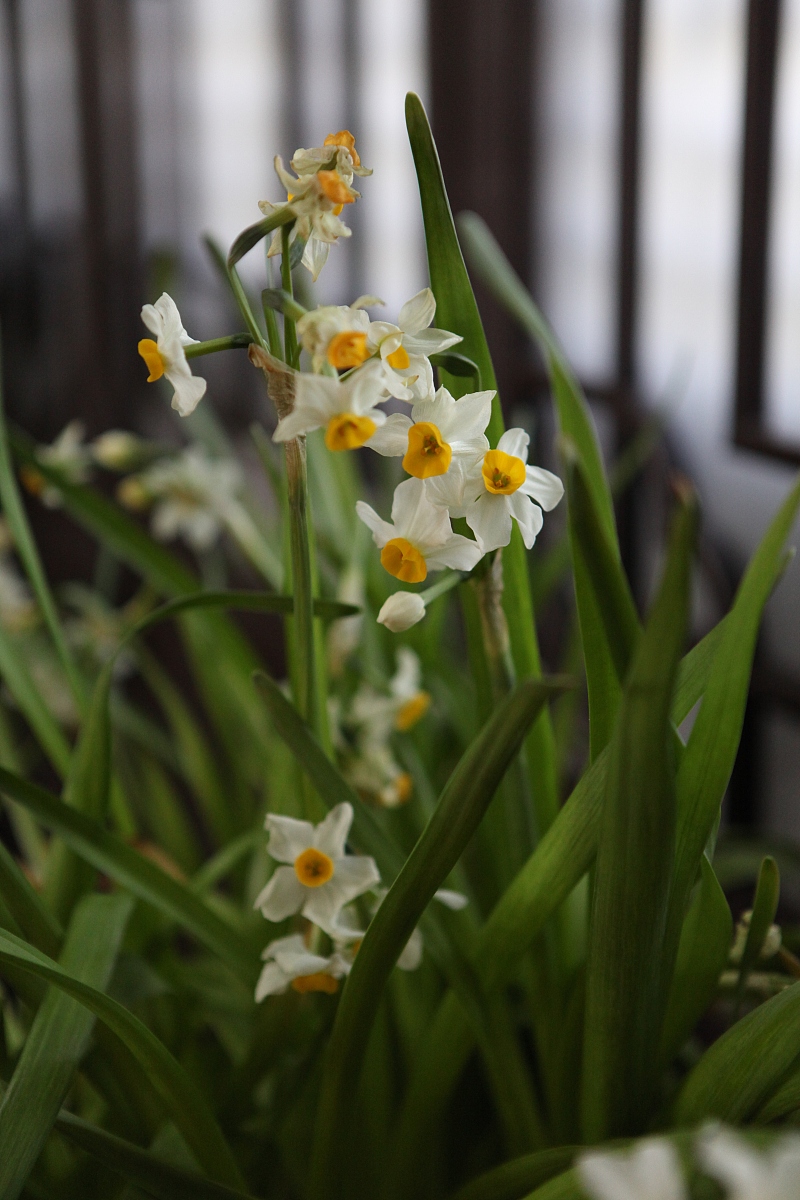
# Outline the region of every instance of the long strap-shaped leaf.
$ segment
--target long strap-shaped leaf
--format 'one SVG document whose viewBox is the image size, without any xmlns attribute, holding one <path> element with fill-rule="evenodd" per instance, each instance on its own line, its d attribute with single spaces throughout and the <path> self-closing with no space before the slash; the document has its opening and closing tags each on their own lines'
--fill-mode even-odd
<svg viewBox="0 0 800 1200">
<path fill-rule="evenodd" d="M 410 92 L 406 98 L 406 122 L 420 190 L 431 286 L 437 301 L 437 324 L 463 337 L 459 350 L 477 365 L 483 388 L 496 388 L 496 379 L 482 323 L 460 247 L 429 122 L 419 97 Z M 541 667 L 524 545 L 515 524 L 510 545 L 503 551 L 504 607 L 508 621 L 513 662 L 518 680 L 541 677 Z M 558 793 L 554 743 L 549 711 L 545 710 L 530 732 L 525 746 L 539 835 L 546 831 L 558 811 Z M 505 428 L 499 398 L 495 397 L 487 435 L 494 446 Z M 464 376 L 443 372 L 443 380 L 457 398 L 473 386 Z"/>
<path fill-rule="evenodd" d="M 800 1055 L 800 982 L 760 1006 L 733 1026 L 708 1049 L 685 1081 L 675 1108 L 675 1120 L 682 1124 L 692 1124 L 712 1115 L 737 1124 L 754 1116 L 770 1095 L 776 1089 Z"/>
<path fill-rule="evenodd" d="M 343 1194 L 350 1109 L 341 1098 L 353 1095 L 359 1079 L 367 1042 L 389 974 L 430 901 L 456 864 L 480 822 L 529 727 L 548 698 L 565 690 L 563 681 L 540 681 L 522 683 L 504 700 L 455 768 L 425 829 L 368 928 L 341 999 L 326 1056 L 318 1112 L 310 1191 L 315 1200 Z"/>
<path fill-rule="evenodd" d="M 22 804 L 46 826 L 59 835 L 72 850 L 97 869 L 106 873 L 139 898 L 150 904 L 179 924 L 230 965 L 246 983 L 253 983 L 257 969 L 249 945 L 239 931 L 211 910 L 195 892 L 173 878 L 120 839 L 80 812 L 64 804 L 47 791 L 0 768 L 0 790 Z"/>
<path fill-rule="evenodd" d="M 663 944 L 669 901 L 675 831 L 675 772 L 670 715 L 673 686 L 688 623 L 692 556 L 697 523 L 696 504 L 683 506 L 675 519 L 664 576 L 628 676 L 614 735 L 611 741 L 596 866 L 587 966 L 582 1085 L 582 1122 L 585 1139 L 591 1143 L 641 1130 L 648 1120 L 660 1064 L 658 1050 L 667 982 L 662 977 Z"/>
<path fill-rule="evenodd" d="M 160 1200 L 252 1200 L 249 1194 L 209 1180 L 196 1173 L 176 1167 L 152 1153 L 62 1110 L 55 1123 L 56 1129 L 78 1147 L 146 1193 Z"/>
<path fill-rule="evenodd" d="M 50 989 L 37 1013 L 0 1107 L 0 1195 L 6 1200 L 16 1200 L 49 1134 L 91 1035 L 95 1019 L 86 1008 L 57 989 Z M 102 989 L 108 984 L 131 909 L 131 899 L 121 896 L 94 896 L 85 898 L 76 910 L 65 940 L 60 964 L 64 971 L 79 978 L 82 984 Z"/>
<path fill-rule="evenodd" d="M 571 1166 L 580 1147 L 567 1145 L 542 1151 L 514 1159 L 486 1172 L 461 1188 L 451 1196 L 449 1200 L 521 1200 L 533 1190 Z"/>
<path fill-rule="evenodd" d="M 201 1165 L 212 1178 L 235 1188 L 243 1189 L 243 1180 L 222 1132 L 201 1093 L 167 1049 L 143 1023 L 125 1008 L 96 988 L 85 983 L 34 948 L 10 934 L 0 930 L 0 963 L 7 963 L 47 981 L 76 1000 L 98 1018 L 121 1039 L 135 1057 Z"/>
<path fill-rule="evenodd" d="M 590 866 L 596 850 L 608 755 L 606 750 L 583 776 L 548 833 L 493 910 L 478 939 L 473 959 L 486 990 L 503 986 L 512 975 L 520 956 L 536 937 L 550 917 Z M 456 1081 L 465 1064 L 473 1044 L 469 1024 L 452 990 L 443 1000 L 420 1049 L 399 1120 L 391 1175 L 393 1196 L 402 1197 L 413 1185 L 412 1163 L 436 1124 Z M 702 695 L 727 623 L 728 617 L 685 656 L 679 671 L 672 711 L 673 724 L 679 725 Z"/>
<path fill-rule="evenodd" d="M 63 931 L 59 923 L 37 893 L 4 845 L 0 842 L 0 896 L 27 940 L 52 957 L 57 956 L 63 937 Z"/>
<path fill-rule="evenodd" d="M 59 778 L 63 779 L 68 774 L 71 752 L 70 745 L 60 726 L 49 710 L 32 677 L 20 650 L 11 635 L 0 626 L 0 677 L 4 681 L 40 746 Z"/>
<path fill-rule="evenodd" d="M 689 896 L 697 875 L 700 859 L 718 814 L 736 757 L 747 699 L 753 657 L 763 608 L 784 565 L 783 547 L 800 505 L 800 485 L 798 481 L 789 493 L 752 558 L 738 591 L 717 653 L 701 707 L 683 756 L 677 779 L 678 815 L 674 883 L 667 946 L 674 954 Z"/>
</svg>

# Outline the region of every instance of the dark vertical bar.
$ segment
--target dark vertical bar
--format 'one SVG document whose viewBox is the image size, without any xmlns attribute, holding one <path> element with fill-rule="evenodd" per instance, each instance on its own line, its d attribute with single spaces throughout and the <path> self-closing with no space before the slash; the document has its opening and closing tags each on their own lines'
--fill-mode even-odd
<svg viewBox="0 0 800 1200">
<path fill-rule="evenodd" d="M 638 293 L 638 256 L 640 193 L 640 149 L 642 78 L 643 0 L 622 0 L 620 15 L 620 73 L 618 163 L 619 172 L 616 289 L 616 348 L 614 404 L 616 423 L 616 449 L 620 451 L 635 431 L 637 423 L 635 394 L 637 373 L 636 352 Z M 640 534 L 637 502 L 641 487 L 634 482 L 616 504 L 617 523 L 622 558 L 635 597 L 642 603 L 642 573 L 638 546 Z"/>
<path fill-rule="evenodd" d="M 22 64 L 22 46 L 20 24 L 20 0 L 5 0 L 6 22 L 8 33 L 10 67 L 9 94 L 11 105 L 11 118 L 15 180 L 15 203 L 21 223 L 27 228 L 30 210 L 28 159 L 25 132 L 25 111 Z"/>
<path fill-rule="evenodd" d="M 640 149 L 643 0 L 622 0 L 619 164 L 620 172 L 617 283 L 617 327 L 616 372 L 623 408 L 630 404 L 635 381 L 635 352 L 637 307 L 639 207 L 640 193 Z"/>
<path fill-rule="evenodd" d="M 534 4 L 529 0 L 507 0 L 502 4 L 489 5 L 479 0 L 431 0 L 429 8 L 429 32 L 432 121 L 453 212 L 469 208 L 479 212 L 487 221 L 517 271 L 527 280 L 530 271 L 531 161 L 533 89 L 533 32 Z M 501 395 L 510 401 L 519 394 L 526 374 L 529 351 L 526 340 L 502 310 L 480 287 L 475 287 L 496 369 Z"/>
<path fill-rule="evenodd" d="M 124 420 L 141 380 L 136 348 L 140 332 L 138 313 L 141 302 L 138 236 L 138 194 L 136 162 L 131 27 L 128 0 L 73 0 L 81 139 L 81 162 L 84 197 L 84 243 L 90 308 L 95 336 L 82 374 L 86 385 L 86 414 L 91 424 L 101 427 Z"/>
<path fill-rule="evenodd" d="M 746 87 L 742 171 L 735 395 L 735 436 L 737 441 L 758 440 L 762 420 L 767 286 L 767 264 L 773 147 L 774 103 L 780 9 L 780 0 L 748 0 Z"/>
</svg>

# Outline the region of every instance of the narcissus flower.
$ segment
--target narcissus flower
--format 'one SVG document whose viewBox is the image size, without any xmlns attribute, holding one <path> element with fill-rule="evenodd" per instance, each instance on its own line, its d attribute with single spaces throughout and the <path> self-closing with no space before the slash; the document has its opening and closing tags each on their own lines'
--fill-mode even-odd
<svg viewBox="0 0 800 1200">
<path fill-rule="evenodd" d="M 529 437 L 522 429 L 510 429 L 503 434 L 496 449 L 490 450 L 470 469 L 464 468 L 428 482 L 430 500 L 448 508 L 453 516 L 464 516 L 484 553 L 509 544 L 513 518 L 518 522 L 526 548 L 531 548 L 543 523 L 542 509 L 549 511 L 557 505 L 563 495 L 563 485 L 558 477 L 546 470 L 527 465 Z"/>
<path fill-rule="evenodd" d="M 300 913 L 332 936 L 337 933 L 337 920 L 342 907 L 381 881 L 374 859 L 369 856 L 345 855 L 345 844 L 353 818 L 353 807 L 346 802 L 337 805 L 319 825 L 269 813 L 264 824 L 269 834 L 268 852 L 277 862 L 292 865 L 279 866 L 253 905 L 270 921 L 280 921 L 291 915 Z"/>
<path fill-rule="evenodd" d="M 347 130 L 327 136 L 323 147 L 297 150 L 291 161 L 296 177 L 286 171 L 279 155 L 274 160 L 276 173 L 287 191 L 287 201 L 275 204 L 265 200 L 258 205 L 267 217 L 277 210 L 289 207 L 297 218 L 290 235 L 290 243 L 299 237 L 306 243 L 301 261 L 316 280 L 327 259 L 330 245 L 341 237 L 349 237 L 352 231 L 338 218 L 344 206 L 354 202 L 361 194 L 352 187 L 353 174 L 368 175 L 372 172 L 362 166 L 351 134 Z M 281 232 L 276 230 L 272 238 L 268 254 L 272 256 L 281 252 Z"/>
<path fill-rule="evenodd" d="M 424 618 L 425 610 L 424 602 L 419 594 L 399 591 L 389 597 L 382 606 L 378 614 L 377 621 L 383 624 L 392 632 L 403 632 Z"/>
<path fill-rule="evenodd" d="M 357 448 L 365 444 L 386 420 L 386 414 L 375 407 L 385 395 L 382 384 L 383 374 L 380 363 L 368 363 L 343 381 L 331 377 L 298 372 L 295 376 L 295 394 L 293 411 L 280 420 L 273 436 L 275 442 L 284 442 L 319 428 L 325 428 L 325 443 L 328 449 L 337 451 Z"/>
<path fill-rule="evenodd" d="M 155 336 L 155 341 L 149 338 L 143 339 L 138 343 L 138 350 L 149 370 L 148 382 L 153 382 L 165 375 L 174 388 L 172 406 L 183 418 L 192 413 L 206 392 L 207 384 L 205 380 L 192 375 L 184 350 L 186 346 L 196 343 L 197 339 L 191 338 L 183 327 L 179 311 L 173 299 L 165 291 L 154 305 L 145 305 L 141 311 L 142 321 Z"/>
<path fill-rule="evenodd" d="M 697 1145 L 697 1158 L 704 1171 L 725 1188 L 727 1200 L 800 1200 L 800 1136 L 787 1135 L 762 1152 L 757 1151 L 730 1130 L 717 1126 L 710 1126 L 702 1132 Z"/>
<path fill-rule="evenodd" d="M 367 344 L 370 354 L 378 354 L 387 367 L 387 386 L 394 397 L 406 400 L 424 400 L 433 390 L 433 375 L 429 357 L 433 354 L 440 353 L 463 340 L 460 336 L 430 326 L 435 314 L 436 301 L 430 288 L 425 288 L 402 306 L 396 325 L 384 321 L 370 322 Z"/>
<path fill-rule="evenodd" d="M 243 482 L 242 472 L 237 462 L 231 459 L 211 459 L 201 447 L 191 446 L 175 457 L 159 460 L 138 476 L 128 477 L 123 483 L 135 482 L 135 486 L 118 493 L 123 503 L 130 494 L 131 507 L 136 507 L 136 501 L 153 504 L 152 533 L 162 541 L 181 535 L 195 551 L 208 550 L 219 536 Z"/>
<path fill-rule="evenodd" d="M 369 441 L 369 447 L 386 456 L 403 456 L 403 467 L 409 474 L 421 479 L 430 479 L 446 474 L 454 460 L 463 460 L 468 468 L 476 464 L 490 448 L 484 432 L 489 422 L 494 391 L 476 392 L 455 400 L 446 388 L 442 387 L 434 395 L 414 404 L 410 417 L 401 413 L 393 413 Z"/>
<path fill-rule="evenodd" d="M 342 371 L 360 366 L 373 353 L 367 345 L 367 338 L 370 320 L 365 308 L 384 303 L 378 297 L 366 295 L 358 298 L 351 306 L 324 306 L 307 312 L 297 323 L 297 333 L 303 347 L 311 357 L 314 371 L 321 371 L 329 366 Z"/>
<path fill-rule="evenodd" d="M 477 543 L 453 532 L 447 510 L 432 503 L 426 492 L 426 485 L 421 479 L 409 478 L 395 488 L 392 510 L 392 523 L 386 522 L 368 505 L 362 501 L 357 502 L 356 509 L 361 520 L 371 529 L 375 543 L 381 550 L 381 563 L 390 574 L 406 583 L 417 583 L 425 580 L 429 570 L 439 570 L 448 566 L 460 571 L 470 571 L 477 563 L 484 553 Z"/>
<path fill-rule="evenodd" d="M 68 423 L 52 443 L 36 446 L 35 457 L 41 464 L 55 469 L 66 482 L 74 484 L 86 483 L 90 475 L 92 458 L 90 449 L 84 444 L 85 427 L 81 421 L 74 420 Z M 47 507 L 56 508 L 62 504 L 62 493 L 56 485 L 50 482 L 33 466 L 25 465 L 20 472 L 20 477 L 27 490 L 40 498 Z"/>
<path fill-rule="evenodd" d="M 627 1153 L 588 1153 L 580 1157 L 576 1165 L 581 1184 L 592 1200 L 686 1200 L 687 1193 L 677 1152 L 669 1141 L 660 1139 L 648 1139 L 640 1143 Z"/>
<path fill-rule="evenodd" d="M 326 957 L 311 952 L 300 934 L 296 934 L 272 941 L 261 954 L 265 963 L 256 986 L 255 1001 L 260 1002 L 269 995 L 282 994 L 290 987 L 300 993 L 316 992 L 335 993 L 339 986 L 339 980 L 349 973 L 351 964 L 338 952 Z"/>
</svg>

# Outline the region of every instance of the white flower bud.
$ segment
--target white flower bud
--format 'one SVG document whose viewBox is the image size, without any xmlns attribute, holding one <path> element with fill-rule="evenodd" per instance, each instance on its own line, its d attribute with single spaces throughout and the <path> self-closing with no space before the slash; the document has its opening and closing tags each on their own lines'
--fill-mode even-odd
<svg viewBox="0 0 800 1200">
<path fill-rule="evenodd" d="M 143 444 L 140 438 L 133 434 L 122 430 L 110 430 L 98 436 L 91 445 L 92 454 L 96 462 L 109 469 L 123 471 L 131 469 L 139 464 Z"/>
<path fill-rule="evenodd" d="M 398 591 L 389 597 L 382 607 L 378 615 L 377 620 L 393 632 L 402 632 L 419 622 L 423 618 L 425 611 L 425 605 L 420 595 L 402 591 Z"/>
</svg>

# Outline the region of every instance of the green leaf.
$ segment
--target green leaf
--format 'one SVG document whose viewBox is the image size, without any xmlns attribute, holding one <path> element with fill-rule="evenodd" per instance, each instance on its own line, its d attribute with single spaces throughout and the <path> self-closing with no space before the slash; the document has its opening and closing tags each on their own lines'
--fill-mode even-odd
<svg viewBox="0 0 800 1200">
<path fill-rule="evenodd" d="M 741 959 L 737 992 L 737 1011 L 743 996 L 748 977 L 759 958 L 767 935 L 776 915 L 780 894 L 780 876 L 777 864 L 774 858 L 766 856 L 761 863 L 747 936 Z"/>
<path fill-rule="evenodd" d="M 271 232 L 280 227 L 296 220 L 296 214 L 288 206 L 274 212 L 269 216 L 246 228 L 235 240 L 228 255 L 227 264 L 229 269 L 233 266 Z"/>
<path fill-rule="evenodd" d="M 661 1038 L 661 1056 L 663 1062 L 669 1062 L 686 1041 L 716 994 L 720 975 L 726 965 L 731 944 L 733 923 L 728 903 L 708 858 L 704 854 L 701 860 L 701 879 L 697 892 L 683 925 Z"/>
<path fill-rule="evenodd" d="M 0 930 L 0 962 L 10 964 L 47 981 L 72 997 L 104 1023 L 128 1048 L 141 1067 L 195 1156 L 210 1177 L 235 1188 L 243 1188 L 243 1180 L 218 1124 L 200 1092 L 177 1061 L 143 1023 L 120 1004 L 12 935 Z M 9 1101 L 7 1092 L 4 1105 Z"/>
<path fill-rule="evenodd" d="M 63 936 L 63 931 L 58 921 L 47 907 L 4 845 L 0 841 L 0 896 L 27 940 L 53 958 L 58 954 Z"/>
<path fill-rule="evenodd" d="M 193 1172 L 181 1169 L 163 1160 L 158 1156 L 81 1119 L 63 1109 L 55 1123 L 56 1129 L 73 1143 L 110 1169 L 158 1200 L 252 1200 L 248 1194 L 209 1180 Z"/>
<path fill-rule="evenodd" d="M 484 1173 L 461 1188 L 451 1196 L 451 1200 L 521 1200 L 533 1190 L 570 1167 L 580 1150 L 579 1146 L 560 1146 L 515 1159 Z"/>
<path fill-rule="evenodd" d="M 663 579 L 626 682 L 616 727 L 610 746 L 595 875 L 587 966 L 582 1087 L 582 1121 L 585 1138 L 589 1143 L 642 1130 L 647 1124 L 658 1080 L 658 1039 L 662 1023 L 666 981 L 662 974 L 663 948 L 668 909 L 675 830 L 675 766 L 670 715 L 673 687 L 688 623 L 692 560 L 697 524 L 696 505 L 691 502 L 681 507 L 674 521 Z"/>
<path fill-rule="evenodd" d="M 410 92 L 406 98 L 406 122 L 420 190 L 431 287 L 437 302 L 437 325 L 462 336 L 458 351 L 477 365 L 482 388 L 493 389 L 497 386 L 490 353 L 460 247 L 429 122 L 419 97 Z M 515 522 L 510 543 L 503 551 L 504 598 L 513 662 L 518 680 L 542 677 L 524 543 Z M 549 710 L 544 710 L 526 740 L 526 756 L 539 836 L 545 833 L 557 813 L 559 804 L 555 748 Z M 499 397 L 495 396 L 487 436 L 494 446 L 505 429 Z M 443 371 L 439 375 L 454 397 L 462 396 L 470 388 L 461 375 Z"/>
<path fill-rule="evenodd" d="M 84 1006 L 55 989 L 50 989 L 37 1013 L 0 1107 L 0 1194 L 7 1200 L 16 1200 L 47 1138 L 72 1081 L 73 1074 L 87 1047 L 95 1021 Z M 126 897 L 89 896 L 76 909 L 65 939 L 59 970 L 76 977 L 83 985 L 103 989 L 108 984 L 131 909 L 131 901 Z M 0 933 L 0 961 L 10 961 L 3 951 L 11 935 Z"/>
<path fill-rule="evenodd" d="M 230 590 L 217 591 L 199 591 L 189 595 L 179 597 L 161 606 L 140 620 L 127 636 L 135 636 L 156 624 L 186 611 L 202 609 L 233 609 L 243 611 L 266 612 L 292 616 L 294 609 L 293 597 L 261 592 Z M 331 600 L 314 599 L 314 616 L 331 620 L 360 614 L 361 610 L 358 606 Z"/>
<path fill-rule="evenodd" d="M 431 365 L 454 376 L 471 378 L 475 391 L 482 390 L 481 375 L 477 364 L 464 355 L 451 351 L 431 355 L 429 359 Z"/>
<path fill-rule="evenodd" d="M 204 945 L 222 958 L 248 985 L 254 981 L 257 969 L 249 944 L 236 929 L 205 904 L 193 890 L 177 881 L 120 839 L 80 812 L 64 804 L 45 790 L 0 768 L 0 790 L 22 804 L 46 826 L 59 835 L 75 853 L 190 932 Z"/>
<path fill-rule="evenodd" d="M 71 748 L 63 732 L 42 698 L 19 649 L 7 631 L 0 625 L 0 674 L 42 749 L 59 777 L 63 779 L 68 773 L 71 754 Z"/>
<path fill-rule="evenodd" d="M 79 706 L 83 703 L 83 684 L 62 631 L 55 602 L 47 580 L 35 542 L 31 532 L 16 480 L 10 449 L 2 386 L 2 364 L 0 360 L 0 502 L 17 550 L 24 566 L 59 658 L 74 696 Z"/>
<path fill-rule="evenodd" d="M 780 1084 L 800 1054 L 800 982 L 767 1001 L 734 1025 L 708 1049 L 688 1076 L 679 1094 L 674 1113 L 676 1124 L 694 1124 L 708 1117 L 716 1117 L 734 1124 L 742 1123 L 752 1118 Z"/>
<path fill-rule="evenodd" d="M 548 832 L 491 913 L 476 942 L 472 960 L 486 991 L 504 986 L 514 976 L 520 957 L 545 927 L 545 923 L 589 869 L 596 851 L 609 753 L 607 748 L 584 774 Z M 446 994 L 423 1039 L 398 1123 L 393 1170 L 397 1185 L 394 1194 L 402 1197 L 413 1185 L 412 1166 L 425 1139 L 435 1126 L 474 1044 L 469 1022 L 454 992 Z M 672 707 L 672 722 L 677 725 L 687 716 L 702 695 L 713 664 L 713 652 L 722 638 L 716 629 L 686 655 L 679 670 Z"/>
<path fill-rule="evenodd" d="M 71 761 L 64 792 L 64 803 L 81 811 L 94 820 L 103 822 L 108 808 L 111 784 L 111 740 L 109 710 L 109 696 L 114 664 L 112 659 L 99 674 Z M 54 846 L 48 859 L 44 891 L 48 904 L 61 919 L 66 921 L 78 897 L 92 887 L 92 872 L 62 844 Z"/>
<path fill-rule="evenodd" d="M 390 973 L 438 888 L 442 885 L 470 841 L 531 724 L 548 698 L 564 691 L 564 682 L 544 680 L 520 684 L 498 707 L 452 773 L 430 820 L 369 926 L 345 986 L 326 1055 L 317 1119 L 315 1148 L 312 1161 L 311 1194 L 320 1198 L 339 1194 L 344 1182 L 342 1172 L 347 1152 L 349 1110 L 341 1098 L 355 1093 L 370 1032 Z"/>
<path fill-rule="evenodd" d="M 571 442 L 564 438 L 564 459 L 569 508 L 570 529 L 573 541 L 585 564 L 589 582 L 594 594 L 595 603 L 592 616 L 599 615 L 601 626 L 594 636 L 604 637 L 618 683 L 624 682 L 640 633 L 640 622 L 616 548 L 610 541 L 593 501 L 593 495 L 584 469 Z M 590 704 L 592 681 L 589 677 Z M 607 704 L 610 697 L 600 697 Z"/>
<path fill-rule="evenodd" d="M 668 941 L 675 949 L 687 904 L 708 838 L 716 821 L 736 756 L 748 693 L 751 668 L 763 608 L 784 566 L 783 546 L 793 524 L 800 501 L 800 483 L 796 484 L 788 495 L 753 556 L 739 588 L 720 641 L 701 706 L 679 768 L 677 782 L 678 812 L 675 869 Z"/>
</svg>

